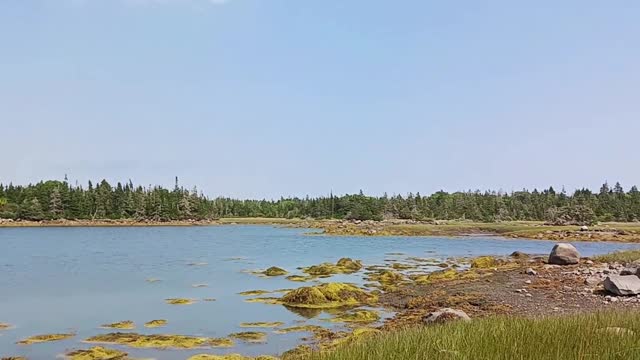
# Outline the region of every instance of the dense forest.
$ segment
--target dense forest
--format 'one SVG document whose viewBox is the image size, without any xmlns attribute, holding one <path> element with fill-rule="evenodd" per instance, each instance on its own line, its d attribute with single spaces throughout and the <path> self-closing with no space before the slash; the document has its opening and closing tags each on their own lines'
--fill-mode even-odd
<svg viewBox="0 0 640 360">
<path fill-rule="evenodd" d="M 0 184 L 0 218 L 20 220 L 81 219 L 131 219 L 161 221 L 180 220 L 206 220 L 227 217 L 279 217 L 294 218 L 379 220 L 392 218 L 420 220 L 437 219 L 464 219 L 480 221 L 542 220 L 554 223 L 592 223 L 596 221 L 638 221 L 640 217 L 640 193 L 635 185 L 626 192 L 618 182 L 612 187 L 605 183 L 596 193 L 588 189 L 577 190 L 571 195 L 564 191 L 556 192 L 553 188 L 529 191 L 525 190 L 509 193 L 490 191 L 473 191 L 449 193 L 440 191 L 428 196 L 415 194 L 375 197 L 359 194 L 310 198 L 282 198 L 278 200 L 242 200 L 220 197 L 211 200 L 195 188 L 189 190 L 179 186 L 177 177 L 174 189 L 136 186 L 131 182 L 111 184 L 104 180 L 95 184 L 90 181 L 86 186 L 70 185 L 68 181 L 45 181 L 25 186 L 10 184 Z"/>
</svg>

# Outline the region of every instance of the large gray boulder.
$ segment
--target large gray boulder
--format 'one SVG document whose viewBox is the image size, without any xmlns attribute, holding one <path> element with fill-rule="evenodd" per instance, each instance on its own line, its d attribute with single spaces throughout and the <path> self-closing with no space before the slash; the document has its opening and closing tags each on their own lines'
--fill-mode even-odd
<svg viewBox="0 0 640 360">
<path fill-rule="evenodd" d="M 640 278 L 635 275 L 629 275 L 621 276 L 617 275 L 613 275 L 606 278 L 604 282 L 604 288 L 609 292 L 616 295 L 622 296 L 635 295 L 640 294 Z"/>
<path fill-rule="evenodd" d="M 443 308 L 436 311 L 430 313 L 423 319 L 425 323 L 429 324 L 436 323 L 442 323 L 454 320 L 470 321 L 471 319 L 465 312 L 461 310 L 457 310 L 449 308 Z"/>
<path fill-rule="evenodd" d="M 576 248 L 572 245 L 567 243 L 559 243 L 554 246 L 549 256 L 548 263 L 551 264 L 564 265 L 577 264 L 580 259 L 580 254 Z"/>
</svg>

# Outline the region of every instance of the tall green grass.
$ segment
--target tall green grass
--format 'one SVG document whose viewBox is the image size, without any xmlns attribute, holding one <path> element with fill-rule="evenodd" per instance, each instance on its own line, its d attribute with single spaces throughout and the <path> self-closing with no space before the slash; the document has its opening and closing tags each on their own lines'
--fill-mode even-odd
<svg viewBox="0 0 640 360">
<path fill-rule="evenodd" d="M 640 260 L 640 249 L 638 250 L 625 250 L 611 253 L 594 257 L 595 260 L 603 262 L 618 262 L 623 264 L 630 263 L 635 261 Z"/>
<path fill-rule="evenodd" d="M 396 332 L 386 333 L 341 347 L 329 352 L 314 353 L 304 359 L 308 360 L 354 360 L 358 359 L 377 360 L 401 359 L 412 360 L 533 360 L 554 359 L 607 360 L 611 359 L 624 360 L 640 359 L 640 312 L 635 311 L 621 312 L 608 311 L 586 315 L 532 319 L 505 317 L 498 317 L 474 320 L 466 323 L 459 322 L 418 328 Z"/>
</svg>

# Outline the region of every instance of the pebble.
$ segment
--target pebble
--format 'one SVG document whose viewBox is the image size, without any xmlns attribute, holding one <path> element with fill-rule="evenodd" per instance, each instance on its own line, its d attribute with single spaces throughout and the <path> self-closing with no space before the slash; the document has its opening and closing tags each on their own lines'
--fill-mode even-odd
<svg viewBox="0 0 640 360">
<path fill-rule="evenodd" d="M 525 284 L 532 284 L 532 281 L 531 280 L 527 280 L 526 279 Z"/>
</svg>

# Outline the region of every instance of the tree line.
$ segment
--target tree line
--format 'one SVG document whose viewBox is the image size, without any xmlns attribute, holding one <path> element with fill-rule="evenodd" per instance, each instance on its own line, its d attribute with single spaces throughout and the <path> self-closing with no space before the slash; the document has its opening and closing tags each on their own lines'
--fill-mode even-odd
<svg viewBox="0 0 640 360">
<path fill-rule="evenodd" d="M 612 188 L 605 182 L 597 193 L 585 188 L 568 194 L 564 190 L 557 192 L 551 187 L 544 190 L 525 190 L 508 193 L 496 191 L 437 192 L 427 196 L 418 194 L 370 197 L 362 193 L 333 196 L 281 198 L 277 200 L 245 200 L 222 197 L 211 199 L 195 188 L 189 190 L 179 185 L 177 177 L 173 190 L 157 186 L 136 186 L 132 182 L 111 184 L 105 180 L 95 183 L 89 182 L 86 186 L 69 184 L 66 177 L 64 181 L 45 181 L 28 185 L 0 184 L 0 219 L 29 220 L 34 221 L 60 219 L 78 220 L 117 219 L 130 219 L 156 221 L 189 220 L 209 220 L 227 217 L 245 217 L 379 220 L 392 218 L 399 219 L 428 220 L 432 219 L 453 220 L 464 219 L 478 221 L 538 220 L 559 224 L 581 224 L 599 221 L 638 221 L 640 217 L 640 193 L 635 185 L 626 192 L 618 182 Z"/>
</svg>

